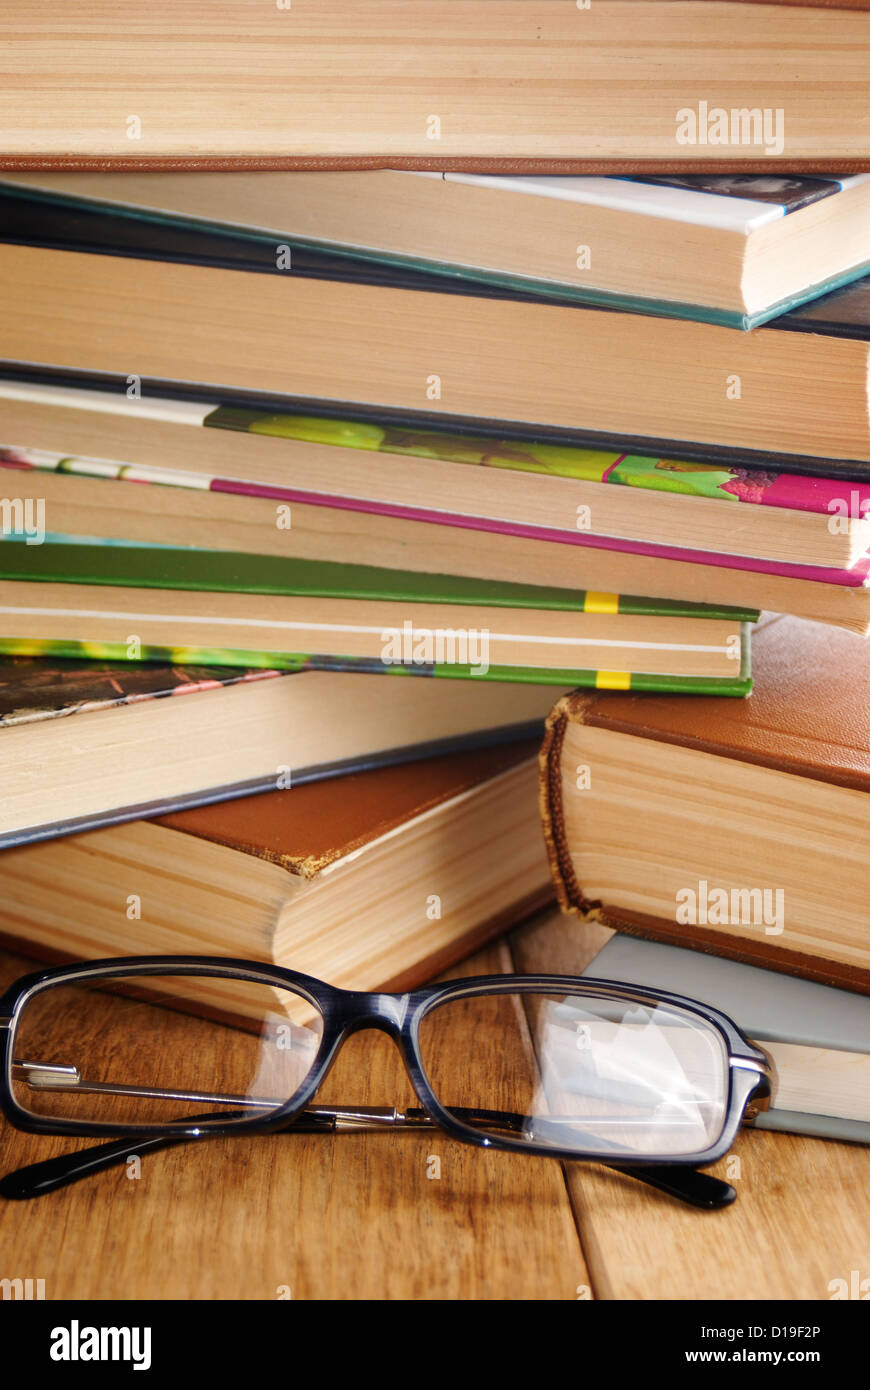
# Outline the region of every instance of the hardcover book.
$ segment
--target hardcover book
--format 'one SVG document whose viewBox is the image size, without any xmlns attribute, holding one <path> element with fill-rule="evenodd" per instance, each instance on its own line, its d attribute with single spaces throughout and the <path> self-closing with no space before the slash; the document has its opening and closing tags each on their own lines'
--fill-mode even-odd
<svg viewBox="0 0 870 1390">
<path fill-rule="evenodd" d="M 105 506 L 87 522 L 82 518 L 83 493 L 73 480 L 90 477 L 248 498 L 239 505 L 274 521 L 280 504 L 323 505 L 395 517 L 592 545 L 602 539 L 634 553 L 678 552 L 699 563 L 743 564 L 760 571 L 844 583 L 857 582 L 857 567 L 870 548 L 870 487 L 833 478 L 584 448 L 528 440 L 410 428 L 373 420 L 350 420 L 76 389 L 0 378 L 0 466 L 39 477 L 15 482 L 26 508 L 31 490 L 34 509 L 47 485 L 53 532 L 71 534 L 84 524 L 88 534 L 118 540 L 114 489 L 101 490 Z M 156 496 L 138 489 L 138 511 L 143 520 L 152 515 L 152 533 L 138 538 L 159 542 L 163 537 Z M 225 549 L 222 517 L 214 507 L 212 548 Z M 59 475 L 46 485 L 45 473 Z"/>
<path fill-rule="evenodd" d="M 297 263 L 283 270 L 273 248 L 252 252 L 250 242 L 235 243 L 231 260 L 210 235 L 117 217 L 90 232 L 85 251 L 53 232 L 41 207 L 32 232 L 0 245 L 0 287 L 8 310 L 0 333 L 0 356 L 11 368 L 73 374 L 92 385 L 108 380 L 127 391 L 131 361 L 138 368 L 136 389 L 149 395 L 172 392 L 317 413 L 367 414 L 399 422 L 514 433 L 527 437 L 722 462 L 794 471 L 867 477 L 870 470 L 870 432 L 866 410 L 870 353 L 870 278 L 864 277 L 747 335 L 723 326 L 587 306 L 576 301 L 390 267 L 375 267 L 361 276 L 347 259 L 309 276 Z M 625 343 L 632 341 L 632 389 L 627 391 Z M 242 358 L 233 349 L 241 333 L 247 344 Z"/>
<path fill-rule="evenodd" d="M 540 736 L 552 692 L 529 685 L 490 684 L 466 687 L 447 681 L 407 682 L 377 676 L 320 672 L 285 673 L 267 669 L 102 661 L 78 660 L 0 657 L 0 756 L 3 768 L 3 797 L 0 806 L 0 849 L 177 809 L 291 787 L 355 770 Z"/>
<path fill-rule="evenodd" d="M 136 954 L 213 954 L 277 962 L 352 989 L 404 989 L 426 980 L 547 901 L 552 894 L 535 802 L 534 741 L 343 776 L 339 782 L 315 782 L 157 819 L 136 821 L 4 852 L 0 933 L 26 945 L 27 954 L 70 959 Z M 141 903 L 140 915 L 124 913 L 131 890 Z"/>
<path fill-rule="evenodd" d="M 755 639 L 755 687 L 752 700 L 738 704 L 577 692 L 554 707 L 541 755 L 541 810 L 557 893 L 564 910 L 590 916 L 622 931 L 714 953 L 870 993 L 870 937 L 866 917 L 866 847 L 870 833 L 870 718 L 866 696 L 870 667 L 869 647 L 848 634 L 780 616 L 761 620 Z"/>
<path fill-rule="evenodd" d="M 113 659 L 192 661 L 286 669 L 340 670 L 550 684 L 746 695 L 751 687 L 748 625 L 758 617 L 757 612 L 565 589 L 550 589 L 350 565 L 157 547 L 49 543 L 38 546 L 8 540 L 0 544 L 0 651 L 12 654 L 97 655 Z"/>
<path fill-rule="evenodd" d="M 812 577 L 765 564 L 760 570 L 708 552 L 693 559 L 689 552 L 631 545 L 628 549 L 606 537 L 575 544 L 570 533 L 512 526 L 504 528 L 461 518 L 458 524 L 405 517 L 311 501 L 301 503 L 170 486 L 149 488 L 146 507 L 142 487 L 128 487 L 100 478 L 42 473 L 28 477 L 20 473 L 8 490 L 21 506 L 23 527 L 0 553 L 7 565 L 13 544 L 26 551 L 28 512 L 38 534 L 40 505 L 45 519 L 63 516 L 67 537 L 92 544 L 104 537 L 138 546 L 213 549 L 218 531 L 230 565 L 240 556 L 332 563 L 339 533 L 347 562 L 370 569 L 406 571 L 410 555 L 418 574 L 581 591 L 632 594 L 681 603 L 690 595 L 693 603 L 754 611 L 764 608 L 841 626 L 864 636 L 870 631 L 870 589 L 865 561 L 844 572 L 816 568 Z M 22 576 L 36 562 L 19 556 L 12 570 Z M 60 544 L 65 539 L 46 530 L 46 539 Z M 278 526 L 279 517 L 291 521 L 288 529 Z"/>
<path fill-rule="evenodd" d="M 16 191 L 45 198 L 47 221 L 73 210 L 86 220 L 91 209 L 123 209 L 124 214 L 258 238 L 273 257 L 275 246 L 287 243 L 290 255 L 311 248 L 401 263 L 447 275 L 575 297 L 581 301 L 751 328 L 860 275 L 870 262 L 863 231 L 870 203 L 870 176 L 805 177 L 774 174 L 655 175 L 618 178 L 454 173 L 424 175 L 400 171 L 319 173 L 150 175 L 114 173 L 7 173 L 0 186 L 7 194 L 6 213 L 16 213 L 7 195 Z"/>
</svg>

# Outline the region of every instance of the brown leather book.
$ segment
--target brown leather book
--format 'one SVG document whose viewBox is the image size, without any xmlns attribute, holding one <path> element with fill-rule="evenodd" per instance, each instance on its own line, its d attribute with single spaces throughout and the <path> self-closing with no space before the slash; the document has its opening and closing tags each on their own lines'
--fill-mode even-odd
<svg viewBox="0 0 870 1390">
<path fill-rule="evenodd" d="M 358 773 L 142 821 L 135 821 L 3 852 L 3 892 L 0 896 L 0 933 L 37 958 L 81 959 L 128 954 L 216 954 L 276 962 L 351 988 L 404 988 L 429 978 L 553 897 L 537 810 L 537 739 L 506 747 L 483 749 Z"/>
<path fill-rule="evenodd" d="M 563 697 L 551 714 L 541 755 L 541 808 L 553 876 L 562 909 L 599 920 L 614 928 L 870 993 L 870 924 L 867 917 L 870 829 L 870 645 L 847 633 L 780 616 L 767 618 L 757 630 L 753 650 L 755 685 L 753 697 L 743 702 L 588 692 Z"/>
<path fill-rule="evenodd" d="M 124 0 L 78 0 L 54 20 L 29 0 L 5 0 L 0 21 L 6 78 L 0 91 L 0 165 L 37 168 L 400 168 L 579 173 L 735 170 L 846 173 L 869 166 L 870 136 L 865 117 L 870 20 L 857 3 L 826 4 L 822 16 L 807 7 L 700 0 L 382 0 L 270 0 L 155 0 L 132 15 Z M 680 144 L 674 119 L 683 108 L 714 107 L 724 93 L 730 110 L 782 112 L 786 128 L 775 146 L 714 137 Z"/>
</svg>

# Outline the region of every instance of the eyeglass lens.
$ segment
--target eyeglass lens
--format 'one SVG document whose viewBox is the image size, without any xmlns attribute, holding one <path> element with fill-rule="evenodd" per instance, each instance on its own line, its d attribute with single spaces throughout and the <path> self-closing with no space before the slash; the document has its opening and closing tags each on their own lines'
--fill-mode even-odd
<svg viewBox="0 0 870 1390">
<path fill-rule="evenodd" d="M 210 1117 L 228 1123 L 270 1113 L 293 1097 L 311 1071 L 323 1030 L 322 1017 L 309 1000 L 291 990 L 272 985 L 205 976 L 168 974 L 101 979 L 49 986 L 35 993 L 22 1008 L 13 1043 L 13 1094 L 17 1104 L 34 1116 L 88 1123 L 172 1125 Z"/>
<path fill-rule="evenodd" d="M 718 1140 L 725 1122 L 729 1089 L 728 1053 L 718 1031 L 699 1016 L 654 1002 L 642 1003 L 562 990 L 557 993 L 526 991 L 485 995 L 468 994 L 434 1007 L 421 1021 L 419 1035 L 421 1059 L 433 1090 L 442 1105 L 464 1123 L 548 1147 L 578 1151 L 680 1157 L 703 1151 Z M 467 1062 L 458 1080 L 455 1070 L 448 1081 L 443 1059 L 448 1056 L 447 1037 L 460 1033 L 467 1038 Z"/>
</svg>

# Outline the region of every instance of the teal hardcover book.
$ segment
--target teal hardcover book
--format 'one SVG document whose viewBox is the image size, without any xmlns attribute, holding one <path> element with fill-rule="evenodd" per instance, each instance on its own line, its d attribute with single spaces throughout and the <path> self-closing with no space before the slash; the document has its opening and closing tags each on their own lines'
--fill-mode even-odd
<svg viewBox="0 0 870 1390">
<path fill-rule="evenodd" d="M 178 246 L 202 259 L 258 262 L 274 271 L 277 245 L 283 247 L 294 273 L 352 279 L 397 278 L 530 294 L 589 305 L 751 329 L 854 280 L 870 269 L 865 245 L 850 229 L 862 226 L 870 201 L 867 175 L 811 177 L 734 174 L 670 174 L 600 177 L 449 173 L 436 177 L 386 169 L 377 173 L 297 174 L 291 181 L 240 173 L 234 181 L 208 181 L 197 175 L 6 173 L 0 182 L 4 221 L 21 234 L 51 218 L 54 243 L 130 247 Z M 400 208 L 401 217 L 384 216 L 384 208 Z"/>
</svg>

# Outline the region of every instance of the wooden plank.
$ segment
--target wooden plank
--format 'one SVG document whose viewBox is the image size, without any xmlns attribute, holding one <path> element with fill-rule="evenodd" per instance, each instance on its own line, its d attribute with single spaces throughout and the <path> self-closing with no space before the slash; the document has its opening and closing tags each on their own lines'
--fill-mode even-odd
<svg viewBox="0 0 870 1390">
<path fill-rule="evenodd" d="M 562 1172 L 558 1163 L 477 1150 L 432 1133 L 210 1139 L 195 1151 L 183 1146 L 144 1158 L 138 1180 L 119 1167 L 33 1202 L 0 1202 L 0 1277 L 44 1278 L 47 1299 L 273 1299 L 282 1295 L 300 1299 L 574 1299 L 589 1284 Z M 352 1037 L 325 1085 L 322 1099 L 349 1104 L 414 1104 L 398 1050 L 380 1033 Z M 0 1132 L 0 1173 L 91 1143 L 25 1134 L 4 1123 Z M 505 948 L 494 947 L 467 962 L 458 973 L 487 973 L 510 967 Z M 0 960 L 0 982 L 4 985 L 32 966 L 5 955 Z M 461 1073 L 464 1052 L 458 1045 L 450 1065 Z"/>
<path fill-rule="evenodd" d="M 730 1208 L 714 1213 L 700 1213 L 621 1175 L 578 1163 L 565 1168 L 596 1296 L 609 1299 L 829 1299 L 833 1279 L 849 1279 L 852 1270 L 867 1272 L 870 1249 L 870 1148 L 745 1129 L 728 1157 L 708 1171 L 735 1184 L 739 1198 Z M 510 939 L 516 970 L 579 974 L 610 933 L 595 924 L 589 926 L 548 911 L 517 930 Z"/>
</svg>

